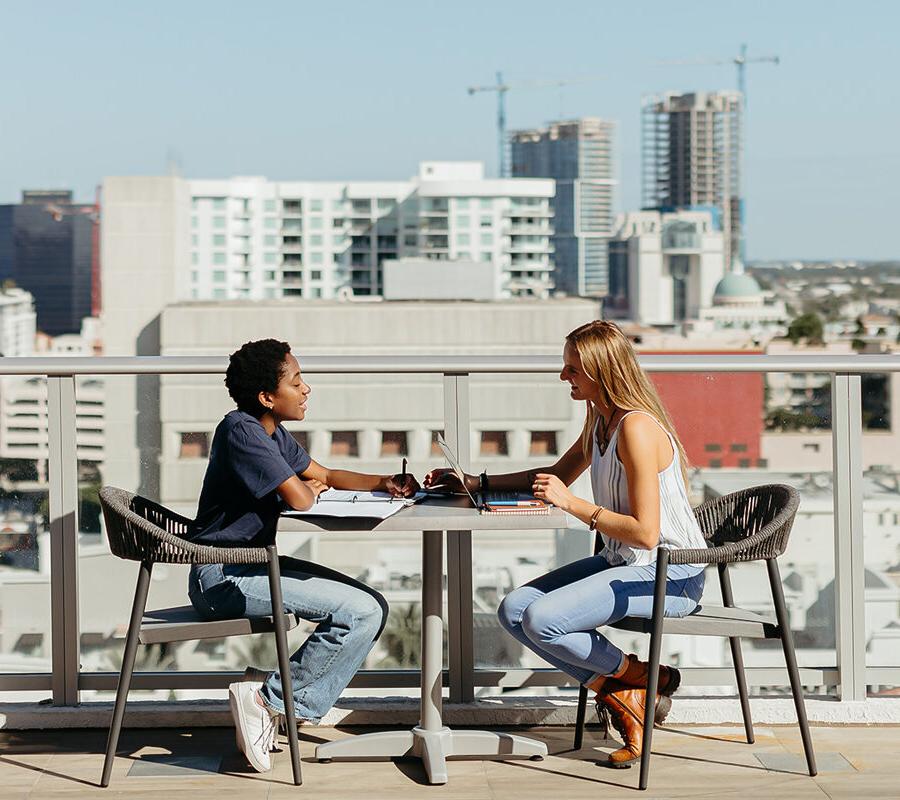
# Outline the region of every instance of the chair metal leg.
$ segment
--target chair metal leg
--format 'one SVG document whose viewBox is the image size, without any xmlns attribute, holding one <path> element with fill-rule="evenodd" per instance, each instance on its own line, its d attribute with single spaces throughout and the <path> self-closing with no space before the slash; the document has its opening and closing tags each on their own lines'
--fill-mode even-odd
<svg viewBox="0 0 900 800">
<path fill-rule="evenodd" d="M 128 693 L 132 677 L 142 620 L 146 605 L 153 562 L 141 562 L 139 569 L 132 609 L 117 689 L 116 702 L 109 732 L 106 752 L 100 785 L 104 788 L 108 786 L 123 720 Z"/>
<path fill-rule="evenodd" d="M 750 745 L 755 742 L 747 685 L 742 654 L 740 637 L 729 637 L 730 647 L 742 712 L 747 741 Z M 723 605 L 730 608 L 734 606 L 732 591 L 727 563 L 719 563 L 718 570 L 723 601 Z"/>
<path fill-rule="evenodd" d="M 776 617 L 788 672 L 805 754 L 810 777 L 818 774 L 805 707 L 788 614 L 786 608 L 780 576 L 775 558 L 766 560 L 769 579 L 776 611 Z"/>
<path fill-rule="evenodd" d="M 668 552 L 666 548 L 658 547 L 654 591 L 652 626 L 649 659 L 649 671 L 643 725 L 643 737 L 640 768 L 639 789 L 646 790 L 648 784 L 654 717 L 658 687 L 659 669 L 664 620 L 668 559 Z"/>
<path fill-rule="evenodd" d="M 582 747 L 585 722 L 588 690 L 586 686 L 581 686 L 579 692 L 576 721 L 575 726 L 575 735 L 573 745 L 573 749 L 578 750 Z"/>
<path fill-rule="evenodd" d="M 302 782 L 297 729 L 289 658 L 284 620 L 284 610 L 280 580 L 280 571 L 277 550 L 274 544 L 267 547 L 269 562 L 269 581 L 275 631 L 278 666 L 281 680 L 285 711 L 285 722 L 291 757 L 294 783 L 299 786 Z"/>
</svg>

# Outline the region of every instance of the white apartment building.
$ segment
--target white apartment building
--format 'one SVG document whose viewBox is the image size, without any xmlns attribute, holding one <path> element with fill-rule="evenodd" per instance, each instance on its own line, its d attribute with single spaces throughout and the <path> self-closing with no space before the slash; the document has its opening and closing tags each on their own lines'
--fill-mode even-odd
<svg viewBox="0 0 900 800">
<path fill-rule="evenodd" d="M 33 296 L 28 292 L 19 288 L 8 288 L 0 290 L 0 356 L 7 357 L 29 356 L 33 354 L 36 332 L 36 315 Z"/>
<path fill-rule="evenodd" d="M 609 291 L 604 308 L 607 315 L 614 318 L 624 318 L 646 325 L 666 325 L 698 318 L 703 310 L 711 307 L 715 290 L 725 273 L 723 233 L 715 227 L 711 213 L 707 211 L 638 211 L 619 215 L 610 244 L 610 268 Z"/>
<path fill-rule="evenodd" d="M 260 177 L 185 181 L 190 200 L 190 273 L 177 299 L 273 299 L 283 297 L 332 298 L 346 294 L 379 296 L 383 291 L 382 261 L 408 257 L 455 261 L 474 261 L 496 265 L 503 275 L 504 296 L 523 295 L 546 296 L 552 286 L 551 203 L 555 181 L 543 179 L 485 180 L 483 165 L 476 162 L 423 162 L 415 179 L 401 182 L 275 182 Z"/>
</svg>

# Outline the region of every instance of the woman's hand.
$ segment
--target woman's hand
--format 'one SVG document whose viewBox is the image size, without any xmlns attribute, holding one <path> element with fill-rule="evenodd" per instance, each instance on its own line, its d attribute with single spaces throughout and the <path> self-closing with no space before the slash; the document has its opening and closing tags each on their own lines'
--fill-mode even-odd
<svg viewBox="0 0 900 800">
<path fill-rule="evenodd" d="M 545 473 L 537 473 L 532 489 L 534 496 L 563 510 L 568 511 L 575 496 L 557 475 Z"/>
<path fill-rule="evenodd" d="M 438 488 L 449 493 L 457 493 L 461 494 L 465 491 L 457 475 L 452 469 L 446 468 L 441 468 L 430 471 L 424 478 L 424 488 L 429 489 Z M 476 491 L 479 487 L 479 480 L 476 476 L 466 475 L 466 484 L 469 488 L 469 491 Z"/>
<path fill-rule="evenodd" d="M 404 475 L 398 474 L 388 477 L 385 483 L 385 488 L 392 496 L 403 497 L 409 497 L 415 494 L 419 489 L 419 484 L 415 478 L 410 472 Z"/>
</svg>

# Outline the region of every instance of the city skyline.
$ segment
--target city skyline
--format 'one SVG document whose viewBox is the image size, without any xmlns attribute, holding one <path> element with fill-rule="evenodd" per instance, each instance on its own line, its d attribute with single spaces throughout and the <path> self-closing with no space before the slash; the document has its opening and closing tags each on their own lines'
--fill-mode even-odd
<svg viewBox="0 0 900 800">
<path fill-rule="evenodd" d="M 0 203 L 18 203 L 22 189 L 73 188 L 77 201 L 89 201 L 106 175 L 165 174 L 170 160 L 191 180 L 261 174 L 271 180 L 406 180 L 421 160 L 483 160 L 492 175 L 496 165 L 495 99 L 492 94 L 467 96 L 467 85 L 491 83 L 498 68 L 509 82 L 609 76 L 557 89 L 508 93 L 508 129 L 537 127 L 555 119 L 594 115 L 617 122 L 618 212 L 640 207 L 640 105 L 642 94 L 671 90 L 735 89 L 734 66 L 658 64 L 669 60 L 730 59 L 746 40 L 750 58 L 777 53 L 782 64 L 751 64 L 748 69 L 746 182 L 748 259 L 834 258 L 889 259 L 898 255 L 890 232 L 900 163 L 889 38 L 899 11 L 881 4 L 793 3 L 788 6 L 695 3 L 687 10 L 657 3 L 631 8 L 605 3 L 565 3 L 561 13 L 545 19 L 537 3 L 457 4 L 450 12 L 438 3 L 393 3 L 388 11 L 353 2 L 337 7 L 275 3 L 249 14 L 238 7 L 200 2 L 184 7 L 165 2 L 147 8 L 94 1 L 84 6 L 3 4 L 5 24 L 0 39 L 6 113 L 0 124 Z"/>
</svg>

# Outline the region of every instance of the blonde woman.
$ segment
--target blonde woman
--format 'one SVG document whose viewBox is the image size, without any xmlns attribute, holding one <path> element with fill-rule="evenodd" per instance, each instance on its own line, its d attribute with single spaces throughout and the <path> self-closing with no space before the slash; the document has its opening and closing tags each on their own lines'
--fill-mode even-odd
<svg viewBox="0 0 900 800">
<path fill-rule="evenodd" d="M 566 565 L 509 592 L 498 610 L 502 626 L 520 642 L 595 692 L 599 711 L 607 710 L 625 745 L 610 755 L 607 766 L 625 768 L 640 758 L 648 665 L 615 646 L 596 629 L 627 616 L 651 617 L 657 548 L 701 548 L 707 546 L 689 505 L 685 453 L 655 389 L 639 366 L 631 345 L 616 324 L 597 320 L 575 330 L 566 337 L 560 379 L 570 385 L 571 399 L 586 402 L 587 412 L 582 435 L 554 465 L 538 472 L 530 471 L 489 477 L 489 489 L 530 490 L 538 497 L 556 505 L 600 532 L 605 546 L 600 554 Z M 694 610 L 703 592 L 703 565 L 673 565 L 668 567 L 665 614 L 680 617 Z M 656 720 L 661 722 L 671 705 L 670 697 L 680 684 L 680 672 L 673 667 L 661 666 Z M 568 487 L 589 467 L 594 500 L 576 497 Z M 425 486 L 453 480 L 446 470 L 436 470 L 425 477 Z M 477 489 L 480 479 L 466 475 L 467 482 Z"/>
</svg>

